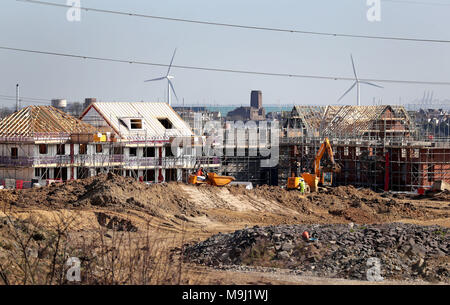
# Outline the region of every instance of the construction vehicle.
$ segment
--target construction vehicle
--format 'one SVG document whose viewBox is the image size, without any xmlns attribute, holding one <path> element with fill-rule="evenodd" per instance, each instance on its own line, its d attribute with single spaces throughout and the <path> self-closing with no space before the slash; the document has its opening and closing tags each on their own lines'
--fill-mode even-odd
<svg viewBox="0 0 450 305">
<path fill-rule="evenodd" d="M 215 173 L 209 172 L 211 173 L 207 173 L 206 178 L 205 180 L 200 180 L 197 175 L 193 174 L 189 175 L 189 178 L 188 183 L 194 185 L 207 184 L 215 186 L 224 186 L 229 184 L 230 183 L 235 180 L 235 178 L 230 176 L 220 176 Z"/>
<path fill-rule="evenodd" d="M 207 173 L 207 172 L 203 170 L 203 175 L 204 179 L 200 179 L 198 175 L 196 173 L 197 171 L 195 166 L 194 169 L 194 173 L 188 176 L 188 183 L 193 185 L 197 185 L 206 184 L 216 186 L 223 186 L 227 185 L 233 181 L 235 180 L 235 178 L 230 176 L 219 176 L 218 174 L 211 172 Z"/>
<path fill-rule="evenodd" d="M 308 184 L 305 181 L 303 177 L 295 177 L 295 175 L 293 172 L 293 176 L 288 178 L 287 189 L 290 190 L 299 190 L 303 193 L 308 193 L 310 192 L 310 188 Z"/>
<path fill-rule="evenodd" d="M 317 191 L 319 186 L 332 186 L 332 174 L 340 172 L 341 168 L 339 164 L 335 162 L 330 142 L 328 138 L 325 138 L 318 151 L 315 157 L 314 164 L 314 174 L 308 173 L 306 172 L 301 174 L 301 178 L 307 183 L 311 192 Z M 297 189 L 300 182 L 300 177 L 294 177 L 296 176 L 288 178 L 287 189 Z M 321 166 L 321 161 L 326 150 L 329 158 L 329 162 Z"/>
</svg>

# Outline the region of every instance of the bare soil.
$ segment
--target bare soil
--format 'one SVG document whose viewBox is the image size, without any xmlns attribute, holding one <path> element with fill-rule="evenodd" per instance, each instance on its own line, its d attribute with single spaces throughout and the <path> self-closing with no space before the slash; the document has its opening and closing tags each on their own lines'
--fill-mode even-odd
<svg viewBox="0 0 450 305">
<path fill-rule="evenodd" d="M 43 225 L 50 224 L 54 221 L 56 213 L 62 213 L 67 216 L 76 216 L 77 220 L 73 226 L 73 231 L 86 235 L 94 228 L 102 226 L 109 230 L 127 231 L 131 234 L 139 234 L 148 229 L 177 234 L 188 242 L 200 241 L 220 232 L 229 232 L 256 225 L 260 226 L 286 224 L 323 224 L 346 223 L 369 224 L 399 222 L 450 227 L 450 202 L 448 193 L 418 198 L 413 196 L 397 196 L 377 193 L 367 189 L 359 189 L 349 186 L 325 189 L 321 192 L 303 195 L 295 191 L 288 191 L 279 187 L 263 186 L 248 190 L 241 186 L 225 187 L 221 188 L 205 185 L 195 186 L 178 183 L 147 185 L 131 179 L 110 174 L 79 180 L 66 182 L 43 187 L 24 190 L 0 190 L 0 217 L 6 214 L 22 219 L 32 216 L 38 217 Z M 208 275 L 204 274 L 200 283 L 217 283 L 207 281 Z M 293 282 L 279 277 L 275 282 Z M 271 282 L 273 277 L 264 277 L 264 282 Z M 228 283 L 233 281 L 232 277 L 223 281 Z M 251 277 L 251 273 L 246 273 L 246 278 Z M 260 278 L 260 274 L 255 274 L 255 278 Z"/>
</svg>

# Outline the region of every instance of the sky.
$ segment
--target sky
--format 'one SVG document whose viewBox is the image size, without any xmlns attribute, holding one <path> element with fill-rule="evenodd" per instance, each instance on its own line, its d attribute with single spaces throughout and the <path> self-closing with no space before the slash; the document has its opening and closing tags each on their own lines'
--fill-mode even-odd
<svg viewBox="0 0 450 305">
<path fill-rule="evenodd" d="M 0 0 L 0 45 L 12 47 L 102 57 L 128 59 L 169 64 L 174 48 L 178 50 L 173 64 L 280 73 L 324 75 L 353 77 L 350 54 L 354 57 L 359 78 L 434 81 L 450 81 L 450 43 L 432 43 L 317 36 L 219 27 L 82 11 L 80 22 L 69 22 L 66 17 L 67 9 L 26 3 L 13 0 Z M 381 1 L 381 22 L 369 22 L 366 15 L 369 8 L 365 0 L 188 0 L 147 1 L 143 0 L 81 0 L 81 6 L 179 18 L 270 27 L 289 28 L 301 30 L 384 36 L 394 36 L 450 40 L 450 0 L 421 1 L 425 4 L 414 4 L 407 1 Z M 143 83 L 147 79 L 163 76 L 168 68 L 65 58 L 0 50 L 0 105 L 14 105 L 15 101 L 1 100 L 1 96 L 14 96 L 16 83 L 20 84 L 21 96 L 44 99 L 63 98 L 69 102 L 82 101 L 87 97 L 94 97 L 101 101 L 166 101 L 167 82 Z M 173 106 L 181 105 L 183 98 L 186 105 L 249 105 L 250 90 L 262 90 L 264 104 L 278 105 L 307 104 L 320 105 L 333 104 L 356 105 L 356 90 L 350 93 L 338 103 L 338 98 L 352 85 L 352 81 L 321 80 L 197 71 L 174 68 L 170 73 L 175 77 L 173 81 L 179 100 L 173 99 Z M 448 103 L 450 99 L 450 86 L 397 84 L 383 83 L 384 89 L 361 85 L 361 105 L 372 105 L 374 99 L 385 104 L 406 104 L 421 98 L 425 91 L 434 92 L 434 98 Z M 45 0 L 65 5 L 67 0 Z"/>
</svg>

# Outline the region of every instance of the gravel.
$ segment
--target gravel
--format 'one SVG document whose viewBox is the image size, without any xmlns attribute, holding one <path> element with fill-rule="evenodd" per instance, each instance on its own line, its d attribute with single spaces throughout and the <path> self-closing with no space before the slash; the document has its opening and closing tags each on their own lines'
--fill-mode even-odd
<svg viewBox="0 0 450 305">
<path fill-rule="evenodd" d="M 378 259 L 380 268 L 374 279 L 411 280 L 417 279 L 435 282 L 449 282 L 450 260 L 448 255 L 449 229 L 438 226 L 422 226 L 398 223 L 375 225 L 352 225 L 337 224 L 315 225 L 288 225 L 246 228 L 229 234 L 217 234 L 200 243 L 185 245 L 184 256 L 187 261 L 219 268 L 226 266 L 254 266 L 284 268 L 292 269 L 296 274 L 311 274 L 317 276 L 364 280 L 375 280 L 367 274 L 376 269 L 371 261 Z M 305 230 L 319 239 L 315 241 L 305 240 L 301 235 Z"/>
</svg>

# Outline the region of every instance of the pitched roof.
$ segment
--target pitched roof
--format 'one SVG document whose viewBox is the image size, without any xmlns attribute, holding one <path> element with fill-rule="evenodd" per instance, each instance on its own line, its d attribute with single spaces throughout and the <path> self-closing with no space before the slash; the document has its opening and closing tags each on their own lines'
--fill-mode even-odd
<svg viewBox="0 0 450 305">
<path fill-rule="evenodd" d="M 375 122 L 379 120 L 385 111 L 389 109 L 393 112 L 394 117 L 402 118 L 407 125 L 411 124 L 411 120 L 407 112 L 403 106 L 397 106 L 380 105 L 376 106 L 294 106 L 292 113 L 293 117 L 301 119 L 308 133 L 312 133 L 320 131 L 325 135 L 360 133 L 372 129 Z"/>
<path fill-rule="evenodd" d="M 67 135 L 81 133 L 95 133 L 94 127 L 52 106 L 28 106 L 6 117 L 0 121 L 0 136 L 7 137 L 15 136 L 24 137 L 45 136 L 45 134 L 62 134 Z"/>
<path fill-rule="evenodd" d="M 172 107 L 165 103 L 141 102 L 94 102 L 81 114 L 81 119 L 97 127 L 105 127 L 105 122 L 111 128 L 120 136 L 125 139 L 138 138 L 162 138 L 175 137 L 192 136 L 193 134 L 188 124 L 174 111 Z M 137 130 L 130 128 L 130 119 L 142 119 L 142 129 Z M 172 128 L 165 128 L 158 119 L 167 119 L 172 124 Z"/>
</svg>

